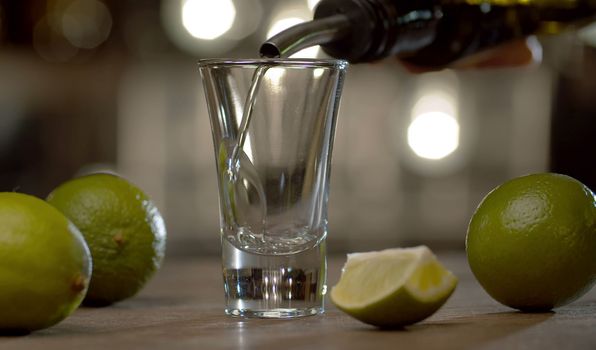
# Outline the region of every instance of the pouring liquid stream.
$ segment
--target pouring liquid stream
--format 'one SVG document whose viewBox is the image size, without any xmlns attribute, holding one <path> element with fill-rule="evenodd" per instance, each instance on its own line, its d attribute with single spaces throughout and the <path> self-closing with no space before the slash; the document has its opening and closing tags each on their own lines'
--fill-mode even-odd
<svg viewBox="0 0 596 350">
<path fill-rule="evenodd" d="M 319 242 L 326 232 L 323 228 L 312 229 L 310 224 L 291 213 L 298 213 L 302 204 L 299 199 L 281 204 L 285 206 L 282 210 L 279 202 L 268 203 L 265 187 L 276 191 L 286 191 L 283 176 L 281 182 L 277 175 L 259 173 L 259 169 L 265 169 L 272 165 L 257 164 L 259 153 L 255 148 L 259 140 L 251 140 L 251 133 L 259 128 L 258 122 L 253 118 L 265 117 L 257 102 L 260 94 L 263 99 L 262 93 L 268 93 L 261 87 L 267 80 L 267 73 L 276 63 L 260 63 L 254 71 L 245 101 L 241 119 L 238 126 L 238 131 L 235 138 L 227 138 L 222 141 L 219 152 L 221 172 L 222 193 L 224 212 L 226 227 L 222 229 L 223 236 L 236 248 L 252 253 L 268 255 L 279 255 L 294 254 L 311 248 Z M 279 196 L 281 192 L 275 192 L 273 196 Z M 263 157 L 259 161 L 266 161 Z"/>
<path fill-rule="evenodd" d="M 240 249 L 253 250 L 257 247 L 263 245 L 263 234 L 265 230 L 267 211 L 266 198 L 263 187 L 253 162 L 243 150 L 247 138 L 254 107 L 261 82 L 269 66 L 261 65 L 255 69 L 244 105 L 242 116 L 238 129 L 237 137 L 233 139 L 228 138 L 223 140 L 220 146 L 220 161 L 223 161 L 222 177 L 224 206 L 227 226 L 223 233 L 225 238 Z"/>
</svg>

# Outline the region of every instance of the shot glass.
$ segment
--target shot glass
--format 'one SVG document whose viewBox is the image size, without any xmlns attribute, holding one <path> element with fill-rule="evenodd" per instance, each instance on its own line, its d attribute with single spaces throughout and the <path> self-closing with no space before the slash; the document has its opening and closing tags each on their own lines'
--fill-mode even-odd
<svg viewBox="0 0 596 350">
<path fill-rule="evenodd" d="M 235 316 L 273 318 L 287 318 L 318 314 L 324 312 L 324 296 L 326 292 L 326 256 L 327 214 L 331 154 L 342 85 L 348 63 L 339 60 L 269 59 L 239 60 L 223 60 L 207 59 L 199 62 L 212 130 L 218 180 L 223 274 L 226 313 Z"/>
</svg>

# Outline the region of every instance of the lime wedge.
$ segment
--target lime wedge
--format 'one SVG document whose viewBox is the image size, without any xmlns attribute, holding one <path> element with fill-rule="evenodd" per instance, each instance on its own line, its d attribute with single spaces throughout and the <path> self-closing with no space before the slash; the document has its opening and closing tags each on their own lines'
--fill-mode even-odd
<svg viewBox="0 0 596 350">
<path fill-rule="evenodd" d="M 380 327 L 387 328 L 401 327 L 418 322 L 430 316 L 440 308 L 453 292 L 457 284 L 457 277 L 442 266 L 430 249 L 425 246 L 390 249 L 374 252 L 348 254 L 347 261 L 343 268 L 340 280 L 337 285 L 332 288 L 330 296 L 333 303 L 341 310 L 363 322 Z"/>
</svg>

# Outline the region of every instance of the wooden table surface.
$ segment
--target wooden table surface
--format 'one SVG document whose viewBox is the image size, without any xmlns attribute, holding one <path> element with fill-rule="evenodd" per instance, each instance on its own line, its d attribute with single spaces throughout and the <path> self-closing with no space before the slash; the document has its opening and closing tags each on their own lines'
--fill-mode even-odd
<svg viewBox="0 0 596 350">
<path fill-rule="evenodd" d="M 439 254 L 441 261 L 461 278 L 458 288 L 446 305 L 429 319 L 403 330 L 383 331 L 359 322 L 341 313 L 328 301 L 326 314 L 290 320 L 237 319 L 223 314 L 223 289 L 218 258 L 187 259 L 181 260 L 169 259 L 155 277 L 138 296 L 110 307 L 100 308 L 82 308 L 56 326 L 24 336 L 0 337 L 0 349 L 52 350 L 57 349 L 236 349 L 402 349 L 596 349 L 596 288 L 579 300 L 552 313 L 530 314 L 516 312 L 495 302 L 482 290 L 469 271 L 463 254 Z M 337 282 L 344 257 L 332 257 L 329 262 L 329 286 Z"/>
</svg>

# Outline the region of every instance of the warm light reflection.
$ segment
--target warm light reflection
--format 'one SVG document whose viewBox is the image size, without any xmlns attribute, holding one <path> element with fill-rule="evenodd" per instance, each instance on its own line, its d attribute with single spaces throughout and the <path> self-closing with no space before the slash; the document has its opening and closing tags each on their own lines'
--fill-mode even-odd
<svg viewBox="0 0 596 350">
<path fill-rule="evenodd" d="M 313 76 L 315 79 L 320 77 L 324 74 L 325 70 L 324 68 L 317 68 L 313 70 Z"/>
<path fill-rule="evenodd" d="M 272 85 L 280 85 L 280 82 L 285 73 L 285 69 L 280 67 L 273 67 L 271 68 L 270 68 L 266 71 L 265 76 L 270 81 Z"/>
<path fill-rule="evenodd" d="M 242 150 L 250 161 L 254 163 L 254 159 L 252 151 L 251 137 L 250 134 L 247 133 L 244 142 L 244 146 L 243 144 Z"/>
<path fill-rule="evenodd" d="M 459 125 L 456 119 L 452 115 L 438 111 L 428 112 L 415 116 L 408 128 L 407 135 L 408 144 L 415 154 L 423 158 L 436 160 L 444 158 L 456 150 L 459 144 Z"/>
<path fill-rule="evenodd" d="M 278 20 L 273 23 L 269 30 L 267 34 L 267 39 L 290 27 L 306 21 L 306 19 L 295 17 L 286 17 Z M 296 58 L 317 58 L 319 53 L 319 46 L 313 46 L 300 51 L 290 56 Z"/>
<path fill-rule="evenodd" d="M 195 38 L 211 40 L 216 38 L 227 32 L 232 26 L 234 22 L 236 14 L 235 6 L 231 0 L 185 0 L 182 6 L 182 23 L 186 30 Z"/>
</svg>

